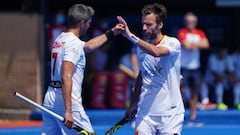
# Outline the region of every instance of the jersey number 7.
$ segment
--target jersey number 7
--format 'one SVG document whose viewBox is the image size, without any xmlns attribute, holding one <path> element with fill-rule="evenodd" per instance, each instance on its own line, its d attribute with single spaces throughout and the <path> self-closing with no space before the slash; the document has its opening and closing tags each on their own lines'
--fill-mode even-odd
<svg viewBox="0 0 240 135">
<path fill-rule="evenodd" d="M 52 69 L 52 75 L 54 76 L 55 73 L 56 63 L 57 58 L 58 54 L 59 53 L 56 52 L 52 53 L 52 58 L 54 59 Z"/>
</svg>

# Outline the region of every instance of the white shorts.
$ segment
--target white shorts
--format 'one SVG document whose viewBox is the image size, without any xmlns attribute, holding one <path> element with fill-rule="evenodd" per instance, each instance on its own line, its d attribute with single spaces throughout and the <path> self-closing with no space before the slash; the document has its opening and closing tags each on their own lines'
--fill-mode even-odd
<svg viewBox="0 0 240 135">
<path fill-rule="evenodd" d="M 63 122 L 62 122 L 50 115 L 44 112 L 42 112 L 43 125 L 42 126 L 42 134 L 40 135 L 77 135 L 77 131 L 73 129 L 70 129 L 65 126 Z M 44 107 L 64 117 L 64 105 L 62 101 L 62 95 L 63 94 L 59 93 L 59 89 L 53 88 L 49 88 L 45 96 L 44 101 Z M 75 124 L 90 132 L 90 133 L 94 133 L 94 131 L 88 116 L 87 115 L 83 109 L 78 110 L 80 111 L 73 111 L 72 113 L 74 121 Z"/>
<path fill-rule="evenodd" d="M 145 117 L 137 116 L 136 118 L 136 122 L 135 135 L 157 135 L 158 132 L 161 135 L 181 135 L 181 133 L 183 125 L 184 118 L 184 114 L 175 114 L 177 115 L 161 116 L 143 116 Z"/>
</svg>

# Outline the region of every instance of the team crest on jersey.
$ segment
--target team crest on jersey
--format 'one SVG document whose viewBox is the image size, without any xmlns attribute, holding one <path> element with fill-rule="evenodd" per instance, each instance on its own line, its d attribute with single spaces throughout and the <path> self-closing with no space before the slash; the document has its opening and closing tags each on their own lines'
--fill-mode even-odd
<svg viewBox="0 0 240 135">
<path fill-rule="evenodd" d="M 169 42 L 169 46 L 173 47 L 174 46 L 174 42 Z"/>
</svg>

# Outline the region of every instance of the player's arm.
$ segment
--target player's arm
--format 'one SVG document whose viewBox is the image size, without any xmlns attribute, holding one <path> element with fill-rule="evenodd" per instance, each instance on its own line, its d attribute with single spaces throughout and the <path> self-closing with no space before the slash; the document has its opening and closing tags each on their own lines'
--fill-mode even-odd
<svg viewBox="0 0 240 135">
<path fill-rule="evenodd" d="M 188 42 L 185 38 L 186 35 L 182 33 L 181 34 L 181 30 L 178 35 L 179 35 L 179 38 L 184 48 L 192 50 L 199 49 L 208 49 L 210 47 L 208 38 L 206 36 L 204 32 L 200 31 L 200 34 L 199 32 L 201 40 L 197 43 L 192 43 Z"/>
<path fill-rule="evenodd" d="M 136 79 L 139 73 L 139 68 L 137 54 L 136 53 L 132 53 L 131 56 L 131 61 L 132 65 L 135 78 Z"/>
<path fill-rule="evenodd" d="M 118 25 L 114 25 L 116 26 L 105 32 L 105 33 L 93 38 L 86 42 L 85 47 L 86 50 L 95 50 L 93 49 L 97 48 L 102 45 L 109 39 L 110 39 L 114 36 L 118 35 L 120 32 L 120 31 L 124 30 L 124 28 L 122 24 L 116 24 Z"/>
<path fill-rule="evenodd" d="M 74 121 L 72 115 L 72 104 L 71 100 L 72 86 L 72 76 L 74 69 L 74 64 L 70 62 L 66 61 L 63 61 L 62 68 L 62 85 L 63 95 L 65 107 L 65 119 L 64 124 L 69 128 L 73 128 L 74 124 L 73 125 Z"/>
<path fill-rule="evenodd" d="M 135 72 L 123 64 L 119 64 L 119 66 L 118 66 L 120 70 L 127 74 L 129 76 L 134 79 L 136 79 L 136 77 Z"/>
<path fill-rule="evenodd" d="M 134 89 L 134 91 L 131 101 L 130 106 L 125 115 L 127 116 L 130 121 L 134 116 L 132 115 L 135 113 L 133 113 L 136 109 L 137 103 L 138 105 L 139 97 L 141 92 L 142 80 L 142 75 L 141 71 L 140 71 L 137 77 Z"/>
<path fill-rule="evenodd" d="M 158 46 L 158 47 L 141 39 L 139 39 L 137 43 L 138 46 L 145 52 L 155 57 L 165 56 L 169 54 L 170 53 L 169 49 L 163 46 Z"/>
<path fill-rule="evenodd" d="M 198 46 L 191 43 L 186 40 L 186 36 L 185 31 L 184 33 L 181 29 L 178 33 L 178 37 L 181 43 L 182 47 L 183 47 L 189 50 L 193 50 L 198 49 Z"/>
<path fill-rule="evenodd" d="M 199 48 L 198 45 L 195 45 L 191 43 L 186 40 L 179 40 L 181 41 L 181 45 L 185 48 L 189 50 L 194 50 Z"/>
<path fill-rule="evenodd" d="M 195 45 L 199 47 L 197 48 L 204 49 L 208 49 L 209 47 L 209 42 L 207 38 L 205 37 L 201 39 L 200 42 L 199 42 Z"/>
<path fill-rule="evenodd" d="M 163 46 L 158 46 L 158 47 L 141 39 L 137 37 L 133 34 L 131 33 L 125 20 L 120 16 L 117 17 L 119 22 L 123 24 L 124 24 L 125 28 L 124 32 L 122 33 L 124 37 L 128 38 L 129 40 L 135 44 L 136 44 L 145 52 L 155 57 L 165 56 L 169 54 L 170 53 L 169 49 Z"/>
</svg>

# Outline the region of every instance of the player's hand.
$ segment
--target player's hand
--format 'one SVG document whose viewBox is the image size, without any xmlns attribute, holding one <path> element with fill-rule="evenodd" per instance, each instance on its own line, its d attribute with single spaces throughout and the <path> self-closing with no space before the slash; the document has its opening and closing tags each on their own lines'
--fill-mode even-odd
<svg viewBox="0 0 240 135">
<path fill-rule="evenodd" d="M 136 108 L 134 107 L 128 107 L 130 108 L 126 111 L 125 116 L 127 119 L 128 120 L 132 120 L 135 116 L 136 112 Z"/>
<path fill-rule="evenodd" d="M 72 113 L 70 112 L 65 112 L 65 116 L 64 125 L 69 128 L 73 128 L 74 126 L 74 120 L 72 116 Z"/>
<path fill-rule="evenodd" d="M 123 36 L 127 38 L 131 36 L 129 35 L 133 35 L 132 34 L 130 31 L 128 26 L 126 22 L 121 16 L 117 16 L 117 21 L 118 19 L 119 23 L 123 24 L 125 29 L 122 33 Z"/>
<path fill-rule="evenodd" d="M 115 25 L 116 26 L 112 28 L 112 30 L 115 36 L 120 34 L 121 32 L 125 30 L 124 25 L 120 23 L 119 23 Z"/>
</svg>

